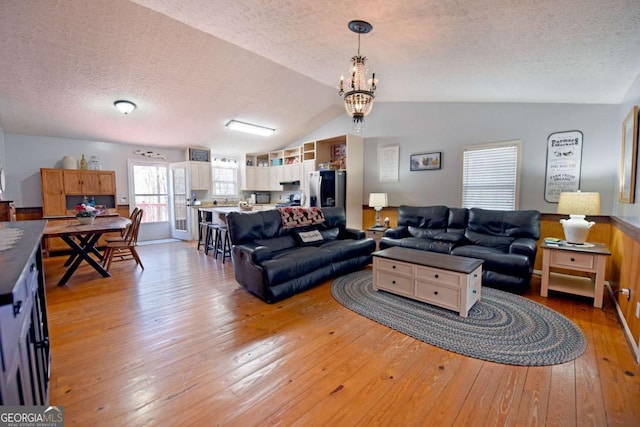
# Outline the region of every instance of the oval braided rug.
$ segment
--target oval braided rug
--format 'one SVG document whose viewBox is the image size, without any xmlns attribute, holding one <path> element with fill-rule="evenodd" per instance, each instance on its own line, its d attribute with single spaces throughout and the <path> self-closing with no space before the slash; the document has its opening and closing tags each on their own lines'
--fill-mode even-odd
<svg viewBox="0 0 640 427">
<path fill-rule="evenodd" d="M 331 290 L 333 297 L 345 307 L 370 319 L 429 344 L 470 357 L 505 364 L 532 366 L 554 365 L 570 361 L 580 356 L 586 349 L 586 340 L 581 330 L 568 318 L 548 308 L 520 296 L 483 286 L 481 298 L 470 310 L 467 318 L 462 318 L 455 312 L 382 291 L 375 292 L 372 288 L 372 271 L 364 270 L 340 277 L 332 283 Z"/>
</svg>

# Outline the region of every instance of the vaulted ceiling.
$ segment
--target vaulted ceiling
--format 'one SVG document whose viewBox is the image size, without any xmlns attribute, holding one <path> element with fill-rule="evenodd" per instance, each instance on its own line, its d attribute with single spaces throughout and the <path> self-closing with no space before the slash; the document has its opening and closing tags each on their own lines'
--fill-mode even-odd
<svg viewBox="0 0 640 427">
<path fill-rule="evenodd" d="M 349 20 L 360 19 L 373 23 L 373 32 L 362 36 L 362 50 L 380 81 L 375 102 L 400 101 L 590 103 L 619 103 L 640 72 L 640 0 L 373 0 L 367 1 L 325 0 L 1 0 L 0 5 L 0 126 L 6 132 L 165 147 L 207 146 L 222 154 L 269 150 L 292 142 L 345 112 L 335 90 L 340 75 L 346 73 L 357 46 L 357 36 L 346 28 Z M 224 125 L 232 118 L 277 128 L 276 134 L 268 138 L 231 132 Z M 116 99 L 129 99 L 139 106 L 133 113 L 125 117 L 112 106 Z"/>
</svg>

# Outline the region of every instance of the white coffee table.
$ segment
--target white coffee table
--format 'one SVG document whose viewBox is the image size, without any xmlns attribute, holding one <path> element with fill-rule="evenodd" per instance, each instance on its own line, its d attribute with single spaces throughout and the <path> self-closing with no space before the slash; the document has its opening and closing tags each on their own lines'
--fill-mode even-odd
<svg viewBox="0 0 640 427">
<path fill-rule="evenodd" d="M 461 317 L 467 317 L 469 310 L 481 296 L 482 260 L 399 247 L 393 247 L 373 253 L 373 290 L 382 290 L 455 311 L 459 313 Z"/>
</svg>

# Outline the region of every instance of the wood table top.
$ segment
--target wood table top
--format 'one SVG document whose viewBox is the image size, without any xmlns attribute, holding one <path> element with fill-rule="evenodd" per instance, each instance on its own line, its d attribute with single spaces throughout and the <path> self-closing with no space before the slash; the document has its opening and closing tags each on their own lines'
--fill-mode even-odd
<svg viewBox="0 0 640 427">
<path fill-rule="evenodd" d="M 439 253 L 415 249 L 399 247 L 391 247 L 371 254 L 375 257 L 384 258 L 424 266 L 436 268 L 468 274 L 472 272 L 483 263 L 483 260 Z"/>
<path fill-rule="evenodd" d="M 101 233 L 119 231 L 125 229 L 131 222 L 130 218 L 107 216 L 103 217 L 99 216 L 95 218 L 93 225 L 83 225 L 79 223 L 77 219 L 72 219 L 65 221 L 52 221 L 47 224 L 44 231 L 44 235 L 48 237 L 68 235 L 82 235 L 92 233 Z"/>
</svg>

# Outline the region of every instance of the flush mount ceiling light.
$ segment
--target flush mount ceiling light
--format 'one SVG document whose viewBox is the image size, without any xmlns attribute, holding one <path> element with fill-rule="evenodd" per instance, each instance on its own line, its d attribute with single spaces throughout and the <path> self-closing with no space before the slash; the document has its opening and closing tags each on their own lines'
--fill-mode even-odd
<svg viewBox="0 0 640 427">
<path fill-rule="evenodd" d="M 272 135 L 275 131 L 275 129 L 253 124 L 239 121 L 235 120 L 231 120 L 225 125 L 230 129 L 243 132 L 248 133 L 264 136 L 268 136 Z"/>
<path fill-rule="evenodd" d="M 137 108 L 136 104 L 130 101 L 124 100 L 118 100 L 114 102 L 114 106 L 124 114 L 127 115 L 133 111 Z"/>
<path fill-rule="evenodd" d="M 350 74 L 345 88 L 344 76 L 341 76 L 338 94 L 344 98 L 345 108 L 347 112 L 353 119 L 353 128 L 355 132 L 360 132 L 364 125 L 364 116 L 368 115 L 372 108 L 374 100 L 374 93 L 376 89 L 377 80 L 374 72 L 368 82 L 366 79 L 366 74 L 368 70 L 366 66 L 366 58 L 360 54 L 360 35 L 369 33 L 372 29 L 372 25 L 368 22 L 357 20 L 349 22 L 348 27 L 350 30 L 358 34 L 358 46 L 357 55 L 352 57 L 352 66 L 349 71 Z"/>
</svg>

